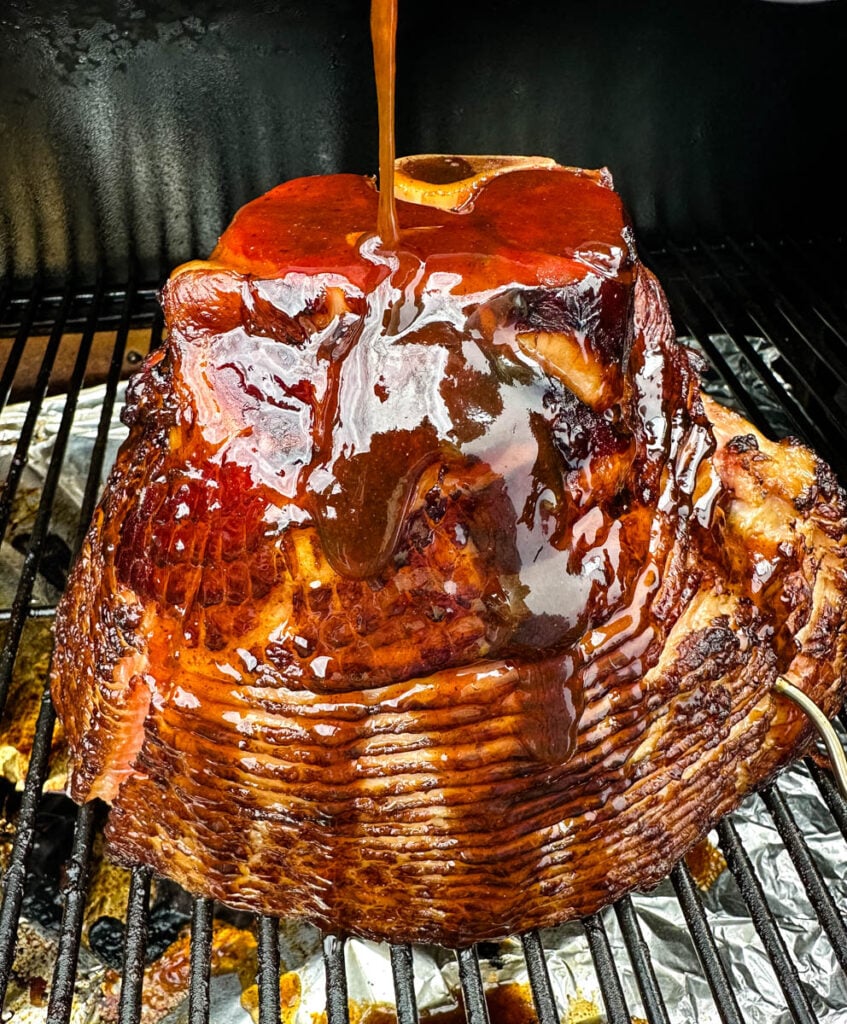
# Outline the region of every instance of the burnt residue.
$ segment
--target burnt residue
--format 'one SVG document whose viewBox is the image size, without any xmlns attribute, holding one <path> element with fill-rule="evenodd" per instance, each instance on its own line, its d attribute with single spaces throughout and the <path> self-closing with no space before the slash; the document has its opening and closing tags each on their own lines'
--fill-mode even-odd
<svg viewBox="0 0 847 1024">
<path fill-rule="evenodd" d="M 46 794 L 42 799 L 35 822 L 33 848 L 29 861 L 22 908 L 24 916 L 51 931 L 57 930 L 61 922 L 64 875 L 64 865 L 70 854 L 77 809 L 73 803 L 61 794 Z M 7 791 L 4 812 L 4 816 L 14 825 L 20 798 L 19 794 Z"/>
<path fill-rule="evenodd" d="M 155 963 L 177 939 L 191 919 L 190 910 L 184 909 L 167 899 L 160 899 L 151 908 L 148 919 L 148 936 L 145 951 L 145 964 Z M 103 916 L 91 923 L 88 933 L 88 947 L 106 966 L 118 971 L 123 969 L 125 942 L 125 922 L 110 916 Z"/>
<path fill-rule="evenodd" d="M 42 553 L 38 565 L 39 574 L 53 587 L 61 592 L 66 584 L 72 558 L 71 550 L 64 538 L 55 533 L 50 532 L 46 535 L 41 549 Z M 12 539 L 12 547 L 22 554 L 26 554 L 30 541 L 30 533 L 18 533 Z"/>
<path fill-rule="evenodd" d="M 36 924 L 48 934 L 57 935 L 61 925 L 66 882 L 66 867 L 70 856 L 78 807 L 63 794 L 51 793 L 42 797 L 35 823 L 32 853 L 29 859 L 21 913 L 26 920 Z M 162 880 L 156 884 L 156 895 L 150 911 L 146 963 L 154 963 L 178 937 L 190 920 L 192 900 L 190 896 L 172 883 Z M 120 970 L 123 963 L 125 923 L 122 919 L 106 914 L 87 918 L 84 940 L 89 950 L 105 965 Z M 3 781 L 0 785 L 0 810 L 4 821 L 9 822 L 10 835 L 14 835 L 14 828 L 21 797 Z M 114 894 L 113 902 L 125 909 L 128 882 L 124 882 Z M 221 919 L 245 926 L 244 916 L 222 908 Z M 102 853 L 97 840 L 93 856 L 95 872 Z"/>
<path fill-rule="evenodd" d="M 370 91 L 360 91 L 361 57 L 367 50 L 367 17 L 354 17 L 351 3 L 339 31 L 338 11 L 309 8 L 295 2 L 270 2 L 248 13 L 214 0 L 196 6 L 168 0 L 51 4 L 43 0 L 15 0 L 3 6 L 0 58 L 8 73 L 0 90 L 0 128 L 31 156 L 27 170 L 18 170 L 0 154 L 0 211 L 7 231 L 0 232 L 0 270 L 21 279 L 40 271 L 54 276 L 81 271 L 92 279 L 104 263 L 125 279 L 131 266 L 140 266 L 145 279 L 161 280 L 165 268 L 211 248 L 230 215 L 251 195 L 287 177 L 339 168 L 356 149 L 355 169 L 368 170 L 364 141 L 375 122 Z M 353 125 L 364 138 L 357 147 L 345 135 Z M 180 197 L 171 210 L 165 195 Z"/>
<path fill-rule="evenodd" d="M 726 446 L 727 450 L 735 454 L 742 454 L 759 450 L 758 442 L 754 434 L 748 434 L 744 435 L 739 435 L 731 439 Z"/>
</svg>

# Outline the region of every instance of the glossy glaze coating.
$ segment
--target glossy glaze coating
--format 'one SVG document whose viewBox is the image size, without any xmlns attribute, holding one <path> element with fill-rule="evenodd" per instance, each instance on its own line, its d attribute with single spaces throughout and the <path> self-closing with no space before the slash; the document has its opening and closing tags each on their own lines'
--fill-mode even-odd
<svg viewBox="0 0 847 1024">
<path fill-rule="evenodd" d="M 389 252 L 372 233 L 379 198 L 369 180 L 346 175 L 291 181 L 241 210 L 208 261 L 176 270 L 163 293 L 169 341 L 134 380 L 125 415 L 131 428 L 59 612 L 53 695 L 73 747 L 72 795 L 109 799 L 111 849 L 230 904 L 377 937 L 463 944 L 589 913 L 634 886 L 655 882 L 724 812 L 810 742 L 803 716 L 769 693 L 776 673 L 789 673 L 831 712 L 841 699 L 845 602 L 843 497 L 825 467 L 800 445 L 772 445 L 734 414 L 703 404 L 690 355 L 676 344 L 662 290 L 637 259 L 624 211 L 606 173 L 553 168 L 505 171 L 474 183 L 457 212 L 399 202 L 399 246 Z"/>
</svg>

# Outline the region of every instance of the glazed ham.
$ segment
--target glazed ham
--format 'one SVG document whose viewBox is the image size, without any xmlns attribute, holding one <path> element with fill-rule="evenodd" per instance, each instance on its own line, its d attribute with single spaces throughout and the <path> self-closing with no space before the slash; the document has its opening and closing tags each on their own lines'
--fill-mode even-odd
<svg viewBox="0 0 847 1024">
<path fill-rule="evenodd" d="M 149 865 L 195 892 L 238 907 L 375 938 L 463 945 L 589 914 L 632 888 L 652 885 L 748 792 L 811 746 L 807 718 L 772 687 L 782 673 L 832 715 L 842 702 L 845 637 L 844 495 L 823 463 L 797 441 L 770 442 L 738 416 L 701 397 L 695 357 L 676 342 L 662 288 L 637 258 L 625 213 L 606 173 L 561 168 L 548 160 L 420 157 L 401 161 L 397 181 L 400 245 L 388 251 L 375 236 L 377 194 L 371 180 L 349 175 L 292 180 L 240 210 L 210 259 L 175 270 L 163 292 L 168 338 L 132 382 L 124 417 L 130 428 L 58 613 L 52 694 L 72 747 L 71 795 L 111 803 L 107 837 L 116 859 Z"/>
</svg>

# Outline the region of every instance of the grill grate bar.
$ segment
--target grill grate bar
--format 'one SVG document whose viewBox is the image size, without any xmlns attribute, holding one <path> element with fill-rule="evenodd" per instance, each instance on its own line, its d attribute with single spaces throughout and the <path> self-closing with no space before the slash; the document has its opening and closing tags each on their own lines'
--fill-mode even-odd
<svg viewBox="0 0 847 1024">
<path fill-rule="evenodd" d="M 615 904 L 614 908 L 634 971 L 644 1007 L 651 1024 L 670 1024 L 664 1000 L 655 975 L 648 947 L 643 937 L 630 896 L 626 896 Z"/>
<path fill-rule="evenodd" d="M 778 295 L 773 295 L 773 278 L 766 284 L 757 262 L 762 262 L 762 253 L 757 249 L 756 260 L 752 259 L 750 253 L 731 239 L 727 239 L 725 245 L 739 259 L 755 285 L 766 290 L 769 300 L 766 307 L 752 292 L 750 286 L 739 278 L 733 278 L 732 283 L 741 294 L 741 301 L 755 310 L 754 319 L 768 324 L 769 333 L 782 334 L 787 326 L 792 334 L 800 343 L 800 348 L 795 349 L 797 358 L 786 357 L 801 378 L 805 375 L 802 360 L 810 358 L 815 361 L 826 362 L 829 370 L 842 382 L 847 382 L 847 367 L 833 351 L 826 360 L 821 347 L 812 343 L 804 316 L 790 300 L 785 290 L 780 288 Z M 721 266 L 712 248 L 703 246 L 725 281 L 729 282 L 725 267 Z"/>
<path fill-rule="evenodd" d="M 71 855 L 66 874 L 67 879 L 64 893 L 63 912 L 59 942 L 47 1009 L 47 1024 L 66 1024 L 70 1019 L 84 914 L 90 880 L 90 863 L 93 840 L 98 817 L 98 805 L 90 801 L 78 809 Z"/>
<path fill-rule="evenodd" d="M 56 605 L 30 605 L 28 613 L 28 618 L 32 619 L 51 618 L 55 615 Z M 2 609 L 0 612 L 0 623 L 8 622 L 11 617 L 11 609 Z"/>
<path fill-rule="evenodd" d="M 585 931 L 607 1015 L 608 1024 L 630 1024 L 631 1018 L 626 1003 L 620 979 L 602 919 L 599 913 L 585 918 L 581 922 Z"/>
<path fill-rule="evenodd" d="M 822 260 L 818 257 L 812 262 L 808 250 L 795 240 L 788 240 L 779 246 L 779 250 L 757 236 L 757 243 L 772 254 L 772 258 L 784 268 L 789 255 L 787 251 L 778 251 L 784 249 L 790 249 L 793 255 L 789 273 L 792 279 L 799 279 L 804 289 L 806 299 L 814 313 L 823 324 L 835 333 L 843 345 L 847 346 L 847 319 L 820 290 L 821 277 L 827 277 L 829 268 L 826 260 Z M 827 283 L 831 290 L 843 287 L 843 281 L 830 277 Z M 797 274 L 798 262 L 804 269 L 802 274 Z"/>
<path fill-rule="evenodd" d="M 755 873 L 735 827 L 728 819 L 724 819 L 717 827 L 721 847 L 770 960 L 774 967 L 777 979 L 782 989 L 793 1017 L 800 1024 L 817 1024 L 817 1017 L 802 985 L 796 968 L 789 955 L 786 945 L 768 905 L 763 889 Z"/>
<path fill-rule="evenodd" d="M 23 797 L 16 824 L 15 838 L 9 864 L 3 885 L 4 889 L 2 907 L 0 911 L 0 1008 L 4 1003 L 16 948 L 18 927 L 26 877 L 26 864 L 33 844 L 36 816 L 44 777 L 50 753 L 53 728 L 55 723 L 55 713 L 46 686 L 39 712 Z"/>
<path fill-rule="evenodd" d="M 0 660 L 0 709 L 4 707 L 15 659 L 49 523 L 67 443 L 72 426 L 80 387 L 82 382 L 96 322 L 94 311 L 81 341 L 71 379 L 70 386 L 47 472 L 7 630 L 6 640 Z M 4 1001 L 15 950 L 18 924 L 26 874 L 26 865 L 32 845 L 35 816 L 49 758 L 55 716 L 49 696 L 49 684 L 45 683 L 20 815 L 10 865 L 7 873 L 2 910 L 0 914 L 0 1007 Z M 62 301 L 62 310 L 67 311 L 71 295 L 69 291 Z"/>
<path fill-rule="evenodd" d="M 817 916 L 831 943 L 835 954 L 843 970 L 847 971 L 847 929 L 830 893 L 794 819 L 782 795 L 776 787 L 772 785 L 762 790 L 761 794 L 804 887 Z"/>
<path fill-rule="evenodd" d="M 136 290 L 134 282 L 130 280 L 125 293 L 106 383 L 103 403 L 95 441 L 92 451 L 89 471 L 86 483 L 86 488 L 81 507 L 79 530 L 76 546 L 77 551 L 93 516 L 95 506 L 99 496 L 103 466 L 114 405 L 122 368 L 127 341 L 131 325 L 131 316 Z"/>
<path fill-rule="evenodd" d="M 521 935 L 521 941 L 539 1024 L 558 1024 L 559 1019 L 546 961 L 540 936 L 536 929 Z"/>
<path fill-rule="evenodd" d="M 22 318 L 11 349 L 7 358 L 0 381 L 0 412 L 4 409 L 21 359 L 31 332 L 36 310 L 40 296 L 40 285 L 36 282 L 33 287 L 26 304 Z"/>
<path fill-rule="evenodd" d="M 467 1024 L 489 1024 L 489 1015 L 484 993 L 484 989 L 476 947 L 462 948 L 455 951 L 458 967 Z"/>
<path fill-rule="evenodd" d="M 713 290 L 713 305 L 730 327 L 730 335 L 785 412 L 820 452 L 831 459 L 836 447 L 832 438 L 833 431 L 846 437 L 845 424 L 833 408 L 832 400 L 820 390 L 824 373 L 828 382 L 846 371 L 831 360 L 825 370 L 821 369 L 821 348 L 811 343 L 806 335 L 789 316 L 783 305 L 790 305 L 782 293 L 776 296 L 770 293 L 764 306 L 754 292 L 747 275 L 729 276 L 723 262 L 717 259 L 711 247 L 702 246 L 731 299 L 729 309 Z M 739 309 L 752 324 L 759 335 L 780 353 L 780 372 L 797 394 L 791 394 L 775 377 L 773 372 L 759 353 L 755 351 L 742 327 Z M 745 260 L 743 251 L 733 245 L 733 251 Z"/>
<path fill-rule="evenodd" d="M 280 1024 L 280 965 L 279 924 L 278 919 L 262 915 L 258 919 L 258 969 L 259 1013 L 258 1024 Z"/>
<path fill-rule="evenodd" d="M 59 428 L 56 437 L 18 588 L 10 615 L 0 666 L 0 709 L 4 706 L 19 643 L 50 518 L 61 469 L 92 342 L 102 295 L 102 290 L 89 313 L 79 347 Z M 27 864 L 33 843 L 36 812 L 48 766 L 55 716 L 47 685 L 45 685 L 28 768 L 27 779 L 18 819 L 14 844 L 4 884 L 3 903 L 0 912 L 0 1006 L 3 1005 L 14 958 Z M 110 416 L 104 410 L 100 423 L 100 432 L 88 476 L 83 511 L 90 515 L 97 495 Z M 112 406 L 122 363 L 114 352 L 109 378 Z M 60 941 L 73 955 L 75 965 L 79 941 L 72 936 L 72 918 L 67 933 L 63 930 Z M 131 295 L 127 295 L 123 319 L 127 326 L 122 332 L 122 345 L 127 337 Z M 72 294 L 67 292 L 61 300 L 60 313 L 66 315 Z M 80 538 L 87 522 L 80 514 Z M 33 401 L 40 406 L 41 399 L 37 393 Z M 65 982 L 60 979 L 59 999 Z M 61 337 L 61 331 L 52 331 L 53 336 Z M 32 316 L 28 308 L 24 322 Z M 143 937 L 146 944 L 146 918 Z M 155 338 L 155 323 L 150 336 Z M 157 337 L 161 341 L 161 325 Z"/>
<path fill-rule="evenodd" d="M 749 342 L 745 330 L 737 323 L 738 318 L 722 299 L 703 274 L 699 274 L 689 255 L 671 243 L 670 248 L 695 293 L 719 324 L 721 332 L 728 336 L 767 389 L 773 399 L 777 401 L 796 429 L 797 433 L 820 440 L 817 448 L 822 451 L 829 449 L 827 437 L 815 421 L 799 403 L 788 395 L 771 370 Z"/>
<path fill-rule="evenodd" d="M 396 1012 L 398 1024 L 415 1024 L 418 1020 L 418 1013 L 415 992 L 413 958 L 412 947 L 407 944 L 391 944 L 390 949 L 390 956 L 395 994 Z"/>
<path fill-rule="evenodd" d="M 45 336 L 52 329 L 56 310 L 61 304 L 61 293 L 46 293 L 39 289 L 39 299 L 29 334 L 36 336 Z M 141 285 L 136 290 L 136 300 L 131 327 L 146 328 L 159 306 L 157 290 L 147 285 Z M 118 288 L 108 286 L 103 289 L 103 296 L 106 304 L 98 321 L 98 330 L 105 332 L 114 331 L 120 319 L 119 302 L 123 300 L 126 290 L 126 284 Z M 0 318 L 0 337 L 11 338 L 17 334 L 25 316 L 30 296 L 16 295 Z M 65 331 L 79 334 L 87 316 L 87 308 L 97 289 L 86 288 L 74 292 L 74 304 L 65 325 Z M 134 268 L 127 280 L 133 280 L 135 276 Z M 33 288 L 38 287 L 37 279 Z"/>
<path fill-rule="evenodd" d="M 70 1018 L 75 977 L 77 968 L 83 916 L 89 881 L 89 865 L 96 813 L 96 804 L 90 803 L 83 806 L 78 813 L 74 833 L 71 863 L 77 866 L 78 881 L 66 890 L 56 967 L 48 1007 L 48 1024 L 65 1024 Z M 123 354 L 129 329 L 133 290 L 130 284 L 126 292 L 106 385 L 106 392 L 86 482 L 74 551 L 78 551 L 93 512 L 98 493 L 112 409 L 123 360 Z"/>
<path fill-rule="evenodd" d="M 5 536 L 14 500 L 22 473 L 27 463 L 29 450 L 62 336 L 65 322 L 73 297 L 72 291 L 68 290 L 65 294 L 45 351 L 34 386 L 34 390 L 0 498 L 0 543 Z M 90 348 L 91 336 L 86 347 L 84 338 L 80 345 L 80 351 L 84 347 Z"/>
<path fill-rule="evenodd" d="M 759 409 L 757 404 L 709 337 L 712 332 L 703 316 L 687 299 L 680 284 L 667 273 L 662 282 L 670 303 L 674 320 L 677 325 L 685 324 L 687 330 L 697 341 L 712 365 L 738 402 L 743 410 L 746 417 L 763 433 L 769 433 L 769 425 Z"/>
<path fill-rule="evenodd" d="M 809 353 L 791 354 L 784 344 L 778 347 L 782 359 L 781 372 L 798 393 L 807 392 L 810 397 L 814 399 L 820 412 L 813 416 L 808 416 L 806 427 L 807 436 L 809 424 L 826 440 L 825 445 L 820 448 L 822 454 L 832 450 L 832 443 L 820 422 L 822 418 L 827 420 L 827 430 L 831 429 L 845 437 L 845 426 L 834 407 L 831 399 L 820 391 L 810 383 L 814 378 L 814 374 L 809 372 L 810 358 Z M 761 336 L 771 345 L 775 345 L 774 339 L 784 333 L 780 326 L 774 324 L 771 318 L 759 308 L 754 308 L 751 298 L 749 311 L 751 319 Z M 799 409 L 805 412 L 807 408 L 783 390 L 780 400 L 783 409 Z M 827 366 L 825 372 L 838 377 L 834 367 Z M 789 325 L 797 336 L 802 337 L 790 320 Z"/>
<path fill-rule="evenodd" d="M 830 811 L 843 836 L 847 841 L 847 801 L 842 797 L 828 772 L 819 768 L 812 758 L 807 758 L 805 763 L 810 772 Z"/>
<path fill-rule="evenodd" d="M 685 863 L 681 861 L 672 870 L 671 877 L 677 896 L 719 1013 L 724 1024 L 743 1024 L 741 1014 L 724 966 L 719 956 L 715 940 L 708 923 L 700 895 Z"/>
<path fill-rule="evenodd" d="M 773 292 L 773 278 L 780 276 L 783 280 L 788 279 L 812 316 L 806 316 L 796 304 L 786 298 L 786 289 L 781 287 L 777 305 L 784 308 L 786 317 L 798 324 L 797 329 L 809 334 L 822 327 L 834 337 L 842 350 L 847 352 L 847 324 L 843 318 L 820 292 L 813 280 L 794 263 L 790 269 L 785 266 L 785 255 L 760 235 L 755 238 L 757 260 L 752 260 L 749 252 L 729 238 L 729 242 L 757 277 L 762 288 L 769 292 Z M 763 255 L 767 257 L 774 270 L 766 275 L 760 269 Z M 822 357 L 821 351 L 816 350 L 815 354 L 818 359 Z"/>
<path fill-rule="evenodd" d="M 96 325 L 95 309 L 80 342 L 61 419 L 43 486 L 40 500 L 27 549 L 0 660 L 0 711 L 4 709 L 18 645 L 27 615 L 30 600 L 48 529 L 61 471 Z M 3 501 L 11 494 L 4 512 L 0 512 L 0 543 L 4 534 L 11 503 L 26 457 L 25 448 L 19 469 L 13 479 L 15 468 L 13 464 L 6 487 L 13 478 L 12 492 L 4 492 Z M 40 399 L 37 395 L 31 403 L 26 422 L 29 422 L 33 408 L 40 408 Z M 28 431 L 25 423 L 14 459 Z M 33 419 L 25 445 L 29 445 L 37 413 Z M 69 292 L 64 299 L 62 308 L 65 312 L 71 297 Z M 61 333 L 56 336 L 58 346 Z"/>
<path fill-rule="evenodd" d="M 131 874 L 130 887 L 127 905 L 124 957 L 119 1006 L 119 1024 L 139 1024 L 142 1012 L 142 1000 L 149 917 L 149 906 L 151 882 L 151 871 L 144 867 L 133 867 Z"/>
<path fill-rule="evenodd" d="M 327 1024 L 349 1024 L 349 1012 L 347 982 L 345 964 L 345 938 L 328 934 L 323 937 L 323 955 L 326 977 L 326 1006 Z"/>
<path fill-rule="evenodd" d="M 189 981 L 189 1005 L 188 1014 L 189 1024 L 208 1024 L 210 1017 L 210 980 L 213 925 L 213 900 L 203 897 L 194 899 L 191 926 Z"/>
</svg>

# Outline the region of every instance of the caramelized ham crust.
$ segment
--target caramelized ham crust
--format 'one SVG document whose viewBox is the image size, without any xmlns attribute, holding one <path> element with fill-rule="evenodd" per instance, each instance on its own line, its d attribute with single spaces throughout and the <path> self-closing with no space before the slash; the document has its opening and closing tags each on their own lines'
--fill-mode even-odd
<svg viewBox="0 0 847 1024">
<path fill-rule="evenodd" d="M 120 861 L 145 863 L 190 889 L 239 907 L 377 938 L 462 945 L 591 913 L 630 889 L 654 884 L 723 814 L 811 744 L 807 719 L 771 687 L 783 673 L 832 715 L 842 701 L 845 636 L 845 500 L 826 466 L 796 441 L 770 442 L 738 416 L 701 397 L 692 355 L 676 343 L 662 289 L 637 258 L 624 212 L 607 174 L 491 158 L 405 161 L 398 176 L 400 251 L 386 253 L 372 234 L 378 196 L 369 180 L 346 175 L 290 181 L 240 211 L 209 261 L 175 271 L 163 292 L 168 339 L 133 381 L 124 417 L 130 427 L 58 614 L 53 696 L 73 751 L 72 796 L 110 801 L 109 843 Z"/>
</svg>

